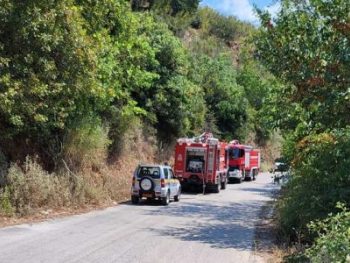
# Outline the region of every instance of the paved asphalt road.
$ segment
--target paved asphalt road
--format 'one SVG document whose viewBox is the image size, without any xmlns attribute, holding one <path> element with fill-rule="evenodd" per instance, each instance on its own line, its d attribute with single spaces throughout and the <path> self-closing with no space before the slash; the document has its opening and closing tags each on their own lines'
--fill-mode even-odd
<svg viewBox="0 0 350 263">
<path fill-rule="evenodd" d="M 217 194 L 200 195 L 190 194 L 183 195 L 179 203 L 172 202 L 167 208 L 155 203 L 145 203 L 135 206 L 128 203 L 101 211 L 59 219 L 32 225 L 22 225 L 0 229 L 0 263 L 14 262 L 18 263 L 25 262 L 103 262 L 150 262 L 154 263 L 163 262 L 199 263 L 212 262 L 234 262 L 243 263 L 264 262 L 264 260 L 254 253 L 253 248 L 255 225 L 258 221 L 258 214 L 262 205 L 271 198 L 271 192 L 274 188 L 269 174 L 263 174 L 258 177 L 257 181 L 228 185 L 228 189 Z"/>
</svg>

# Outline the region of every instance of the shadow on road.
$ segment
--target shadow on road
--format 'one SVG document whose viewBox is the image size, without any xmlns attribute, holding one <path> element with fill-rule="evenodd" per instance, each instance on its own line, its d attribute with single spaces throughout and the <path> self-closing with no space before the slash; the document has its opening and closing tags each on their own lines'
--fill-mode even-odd
<svg viewBox="0 0 350 263">
<path fill-rule="evenodd" d="M 239 190 L 242 191 L 257 193 L 263 195 L 272 196 L 273 194 L 274 188 L 270 187 L 262 188 L 257 188 L 252 187 L 248 188 L 243 188 Z"/>
<path fill-rule="evenodd" d="M 153 199 L 151 200 L 143 199 L 139 201 L 138 205 L 132 204 L 131 200 L 129 200 L 119 203 L 119 205 L 136 206 L 159 206 L 164 207 L 161 203 L 161 202 L 162 201 Z M 195 199 L 194 197 L 198 195 L 202 195 L 202 193 L 187 193 L 187 192 L 181 194 L 181 200 L 191 200 Z M 175 203 L 172 199 L 171 201 L 171 204 Z"/>
<path fill-rule="evenodd" d="M 211 245 L 211 247 L 224 249 L 233 248 L 240 250 L 251 250 L 252 246 L 251 236 L 250 238 L 247 234 L 247 231 L 254 231 L 254 227 L 245 226 L 241 224 L 232 224 L 234 223 L 226 224 L 221 223 L 213 224 L 212 223 L 204 224 L 203 223 L 195 226 L 190 227 L 186 228 L 172 228 L 164 230 L 154 229 L 152 230 L 163 236 L 165 235 L 177 238 L 184 241 L 191 241 L 209 244 Z"/>
<path fill-rule="evenodd" d="M 188 222 L 188 227 L 185 223 L 182 227 L 172 227 L 164 229 L 154 228 L 150 230 L 162 236 L 169 236 L 177 238 L 184 241 L 191 241 L 209 244 L 213 247 L 225 249 L 230 248 L 241 250 L 251 250 L 257 216 L 262 203 L 256 202 L 251 202 L 247 203 L 230 203 L 225 206 L 208 204 L 189 203 L 174 207 L 169 207 L 155 211 L 149 211 L 147 215 L 162 215 L 183 218 Z"/>
</svg>

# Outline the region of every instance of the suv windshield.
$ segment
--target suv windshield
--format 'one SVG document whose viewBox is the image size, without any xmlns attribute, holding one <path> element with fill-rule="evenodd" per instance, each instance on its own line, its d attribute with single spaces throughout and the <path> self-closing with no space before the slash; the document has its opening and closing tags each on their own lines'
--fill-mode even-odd
<svg viewBox="0 0 350 263">
<path fill-rule="evenodd" d="M 141 178 L 145 176 L 149 176 L 155 179 L 160 179 L 160 168 L 158 167 L 148 167 L 142 166 L 144 167 L 140 167 L 137 174 L 138 178 Z"/>
</svg>

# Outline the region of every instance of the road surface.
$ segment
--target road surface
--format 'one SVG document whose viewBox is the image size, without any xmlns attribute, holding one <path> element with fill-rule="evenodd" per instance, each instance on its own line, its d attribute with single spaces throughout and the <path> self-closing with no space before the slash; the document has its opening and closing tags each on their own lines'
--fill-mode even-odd
<svg viewBox="0 0 350 263">
<path fill-rule="evenodd" d="M 33 225 L 22 225 L 0 229 L 0 263 L 21 262 L 104 262 L 126 262 L 130 263 L 139 262 L 179 262 L 183 263 L 228 262 L 265 262 L 254 251 L 254 233 L 260 209 L 271 197 L 271 193 L 274 187 L 268 174 L 261 174 L 255 182 L 246 182 L 239 184 L 228 185 L 227 189 L 217 194 L 209 194 L 204 196 L 200 194 L 192 194 L 183 195 L 179 203 L 172 202 L 167 208 L 155 203 L 145 203 L 135 206 L 128 203 L 101 211 L 97 211 L 82 215 L 53 220 Z"/>
</svg>

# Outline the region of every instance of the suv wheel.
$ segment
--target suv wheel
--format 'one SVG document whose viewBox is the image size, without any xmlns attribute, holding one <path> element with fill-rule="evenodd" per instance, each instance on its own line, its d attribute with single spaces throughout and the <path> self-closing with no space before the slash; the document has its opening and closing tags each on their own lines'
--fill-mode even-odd
<svg viewBox="0 0 350 263">
<path fill-rule="evenodd" d="M 154 183 L 152 179 L 153 178 L 147 177 L 145 177 L 141 179 L 139 185 L 142 190 L 146 192 L 151 191 L 154 189 Z"/>
<path fill-rule="evenodd" d="M 132 202 L 132 204 L 138 204 L 139 202 L 139 197 L 137 196 L 132 196 L 131 200 Z"/>
<path fill-rule="evenodd" d="M 162 205 L 166 206 L 169 205 L 170 201 L 170 192 L 168 192 L 166 196 L 167 197 L 164 197 L 161 199 Z"/>
<path fill-rule="evenodd" d="M 227 178 L 225 178 L 225 181 L 221 183 L 221 189 L 224 190 L 226 189 L 227 183 Z"/>
<path fill-rule="evenodd" d="M 180 187 L 176 196 L 174 196 L 174 201 L 177 202 L 180 200 L 181 193 L 181 189 Z"/>
</svg>

